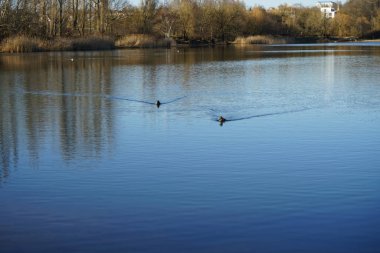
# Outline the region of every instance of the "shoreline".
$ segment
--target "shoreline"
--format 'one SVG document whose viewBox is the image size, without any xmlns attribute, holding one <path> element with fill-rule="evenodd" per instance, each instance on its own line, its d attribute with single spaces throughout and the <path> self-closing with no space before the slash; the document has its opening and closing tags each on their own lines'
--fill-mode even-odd
<svg viewBox="0 0 380 253">
<path fill-rule="evenodd" d="M 36 38 L 29 38 L 25 37 L 15 38 L 19 40 L 14 42 L 13 48 L 6 48 L 3 41 L 0 45 L 0 54 L 13 54 L 37 52 L 66 52 L 89 51 L 103 51 L 110 50 L 133 49 L 138 49 L 189 48 L 197 48 L 216 47 L 233 45 L 236 46 L 263 45 L 276 45 L 299 44 L 312 44 L 356 42 L 357 43 L 367 43 L 380 42 L 380 39 L 369 39 L 345 38 L 329 38 L 307 37 L 266 36 L 256 36 L 238 37 L 233 41 L 225 41 L 191 40 L 185 40 L 149 37 L 149 39 L 135 38 L 132 42 L 124 43 L 120 43 L 120 40 L 115 40 L 108 37 L 69 38 L 63 38 L 52 40 L 44 40 Z"/>
<path fill-rule="evenodd" d="M 367 40 L 369 39 L 365 39 L 361 40 L 358 40 L 358 42 L 380 42 L 380 39 L 373 39 Z"/>
</svg>

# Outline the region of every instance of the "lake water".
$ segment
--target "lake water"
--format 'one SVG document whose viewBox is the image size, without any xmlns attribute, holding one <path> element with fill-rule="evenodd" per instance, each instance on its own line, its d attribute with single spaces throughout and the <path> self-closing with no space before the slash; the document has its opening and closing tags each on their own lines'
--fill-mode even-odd
<svg viewBox="0 0 380 253">
<path fill-rule="evenodd" d="M 13 55 L 0 54 L 0 252 L 147 252 L 238 252 L 341 253 L 380 252 L 380 43 L 262 46 L 167 50 L 127 50 L 100 52 L 37 53 Z M 227 120 L 222 126 L 216 121 L 221 114 Z M 158 109 L 155 104 L 156 100 L 163 102 Z"/>
</svg>

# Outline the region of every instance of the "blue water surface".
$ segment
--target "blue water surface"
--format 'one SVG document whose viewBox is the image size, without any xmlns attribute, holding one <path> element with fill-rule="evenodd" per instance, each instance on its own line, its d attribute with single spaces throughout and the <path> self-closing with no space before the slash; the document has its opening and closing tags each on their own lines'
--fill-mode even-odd
<svg viewBox="0 0 380 253">
<path fill-rule="evenodd" d="M 341 253 L 380 252 L 380 43 L 335 44 L 232 47 L 171 50 L 161 49 L 94 52 L 38 53 L 15 55 L 1 54 L 0 60 L 0 252 L 215 252 L 326 252 Z M 221 126 L 217 120 L 220 115 L 227 119 Z M 154 104 L 158 100 L 163 103 L 158 107 Z"/>
</svg>

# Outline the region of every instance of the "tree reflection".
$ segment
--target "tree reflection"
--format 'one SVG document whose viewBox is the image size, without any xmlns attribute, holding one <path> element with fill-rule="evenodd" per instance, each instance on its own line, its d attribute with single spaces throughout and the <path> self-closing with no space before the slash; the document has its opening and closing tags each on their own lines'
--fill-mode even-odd
<svg viewBox="0 0 380 253">
<path fill-rule="evenodd" d="M 0 156 L 0 166 L 3 170 L 0 170 L 0 181 L 9 175 L 9 170 L 16 165 L 19 158 L 19 151 L 18 146 L 19 140 L 20 126 L 22 118 L 22 103 L 15 98 L 15 95 L 10 92 L 12 86 L 4 85 L 4 83 L 15 83 L 19 77 L 15 76 L 9 75 L 4 75 L 0 72 L 2 83 L 0 87 Z"/>
<path fill-rule="evenodd" d="M 80 157 L 98 157 L 104 154 L 104 150 L 112 144 L 113 136 L 114 106 L 116 99 L 133 103 L 139 103 L 143 106 L 154 105 L 157 100 L 163 105 L 177 101 L 189 94 L 198 94 L 199 90 L 209 92 L 213 86 L 218 85 L 214 96 L 194 96 L 181 102 L 185 108 L 218 104 L 224 94 L 239 88 L 241 93 L 264 87 L 267 77 L 263 69 L 271 69 L 270 73 L 287 80 L 294 79 L 291 65 L 287 61 L 279 65 L 263 65 L 272 62 L 262 60 L 283 58 L 320 57 L 326 64 L 326 68 L 322 68 L 324 74 L 330 72 L 334 63 L 334 56 L 349 56 L 362 55 L 361 47 L 323 45 L 319 46 L 283 46 L 274 47 L 252 46 L 246 47 L 189 49 L 173 50 L 130 50 L 89 53 L 44 53 L 17 55 L 0 55 L 0 173 L 1 181 L 18 162 L 25 159 L 23 155 L 28 152 L 31 164 L 46 156 L 46 152 L 54 152 L 49 145 L 57 147 L 59 156 L 68 161 Z M 234 86 L 235 77 L 247 76 L 248 71 L 253 80 L 251 86 L 244 87 Z M 239 64 L 239 60 L 258 60 L 256 64 Z M 379 55 L 379 50 L 366 49 L 366 54 Z M 232 61 L 238 61 L 238 67 L 231 67 Z M 239 101 L 233 97 L 230 102 L 239 105 Z M 228 64 L 213 64 L 227 60 Z M 165 110 L 166 106 L 161 106 L 159 112 Z M 154 117 L 156 114 L 150 112 L 149 116 Z M 277 101 L 281 102 L 282 92 Z M 329 86 L 329 79 L 324 83 Z M 135 111 L 137 107 L 130 107 Z M 261 101 L 266 101 L 263 96 Z"/>
<path fill-rule="evenodd" d="M 79 59 L 74 62 L 66 60 L 65 53 L 54 57 L 44 54 L 44 59 L 37 55 L 36 60 L 28 56 L 23 59 L 19 57 L 1 57 L 1 66 L 19 66 L 15 68 L 10 68 L 0 72 L 0 152 L 1 180 L 7 177 L 11 168 L 17 166 L 20 148 L 26 146 L 32 163 L 41 157 L 41 152 L 52 152 L 47 150 L 46 143 L 54 142 L 59 144 L 62 157 L 67 160 L 73 159 L 78 155 L 100 156 L 102 152 L 110 143 L 113 133 L 113 119 L 112 104 L 103 98 L 112 92 L 111 65 L 106 59 L 93 61 Z M 55 92 L 55 96 L 44 94 L 32 94 L 24 91 L 44 91 Z M 83 96 L 69 95 L 78 93 L 87 94 Z M 37 64 L 39 68 L 37 72 L 35 68 Z"/>
</svg>

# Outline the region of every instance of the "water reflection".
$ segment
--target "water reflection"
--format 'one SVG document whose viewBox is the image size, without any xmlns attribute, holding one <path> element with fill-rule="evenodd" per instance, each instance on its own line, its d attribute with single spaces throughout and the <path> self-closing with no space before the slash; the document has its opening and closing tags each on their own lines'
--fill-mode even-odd
<svg viewBox="0 0 380 253">
<path fill-rule="evenodd" d="M 112 103 L 99 96 L 77 96 L 69 94 L 111 94 L 112 72 L 112 65 L 107 63 L 107 59 L 92 61 L 81 59 L 72 62 L 67 60 L 68 56 L 62 53 L 53 55 L 49 54 L 32 54 L 1 57 L 0 115 L 1 151 L 1 167 L 3 168 L 2 177 L 6 177 L 9 173 L 9 167 L 17 167 L 17 163 L 20 146 L 26 146 L 32 160 L 38 160 L 40 154 L 49 142 L 59 143 L 62 157 L 67 160 L 75 158 L 75 154 L 88 155 L 100 155 L 104 147 L 109 144 L 113 137 L 113 118 Z M 50 92 L 44 94 L 44 90 Z"/>
<path fill-rule="evenodd" d="M 300 46 L 254 47 L 174 50 L 129 50 L 102 52 L 0 55 L 0 200 L 0 243 L 2 251 L 53 252 L 57 251 L 100 252 L 190 252 L 240 252 L 297 252 L 372 252 L 377 245 L 380 226 L 379 211 L 379 153 L 380 63 L 379 50 L 346 47 L 339 50 L 325 46 L 305 46 L 305 53 Z M 214 120 L 219 115 L 234 121 L 222 128 Z M 158 99 L 165 104 L 157 108 L 155 103 Z"/>
<path fill-rule="evenodd" d="M 1 89 L 0 118 L 0 163 L 2 170 L 0 173 L 0 180 L 8 176 L 10 168 L 16 166 L 18 159 L 19 155 L 18 146 L 18 139 L 20 128 L 18 127 L 20 123 L 20 119 L 19 115 L 20 103 L 13 97 L 15 96 L 10 96 L 6 89 L 5 90 Z"/>
<path fill-rule="evenodd" d="M 113 66 L 134 65 L 147 65 L 151 67 L 146 69 L 149 76 L 144 76 L 144 82 L 150 83 L 152 76 L 159 67 L 156 65 L 165 64 L 183 64 L 190 66 L 196 63 L 204 62 L 225 61 L 238 61 L 252 59 L 301 57 L 322 57 L 331 55 L 338 56 L 350 56 L 361 55 L 364 51 L 373 55 L 380 55 L 380 51 L 376 49 L 380 44 L 374 44 L 370 47 L 357 45 L 336 45 L 332 44 L 320 45 L 278 45 L 274 46 L 250 45 L 236 45 L 227 47 L 205 48 L 199 48 L 195 49 L 189 48 L 181 49 L 179 52 L 174 49 L 169 49 L 120 50 L 103 52 L 66 52 L 40 53 L 21 55 L 13 55 L 5 54 L 0 57 L 0 68 L 9 71 L 40 69 L 50 70 L 60 68 L 58 67 L 74 70 L 74 71 L 85 68 L 92 73 L 93 69 L 87 65 L 112 64 Z M 45 71 L 45 75 L 49 75 L 49 71 Z"/>
<path fill-rule="evenodd" d="M 127 50 L 100 52 L 37 53 L 17 55 L 4 54 L 0 56 L 0 104 L 1 156 L 2 178 L 6 177 L 11 167 L 16 167 L 20 157 L 20 147 L 25 147 L 31 160 L 38 161 L 40 154 L 55 145 L 59 146 L 60 154 L 65 161 L 85 156 L 102 156 L 107 149 L 113 149 L 115 110 L 126 110 L 154 117 L 152 113 L 132 103 L 155 105 L 157 100 L 164 104 L 178 103 L 177 111 L 207 111 L 212 108 L 226 116 L 227 120 L 242 119 L 249 119 L 258 115 L 273 115 L 312 106 L 317 107 L 334 100 L 340 100 L 357 105 L 372 103 L 377 106 L 378 100 L 371 91 L 371 86 L 375 85 L 376 75 L 367 75 L 367 84 L 357 87 L 353 81 L 361 79 L 368 72 L 372 74 L 376 72 L 374 65 L 379 63 L 378 57 L 367 61 L 364 57 L 380 56 L 379 48 L 345 44 L 347 45 L 316 45 L 244 46 L 172 50 Z M 351 92 L 353 88 L 360 89 L 359 96 Z M 131 102 L 127 105 L 120 105 L 116 100 Z M 310 75 L 305 75 L 313 66 L 317 66 Z M 349 64 L 357 69 L 354 71 L 347 71 Z M 287 79 L 287 85 L 282 81 Z"/>
</svg>

